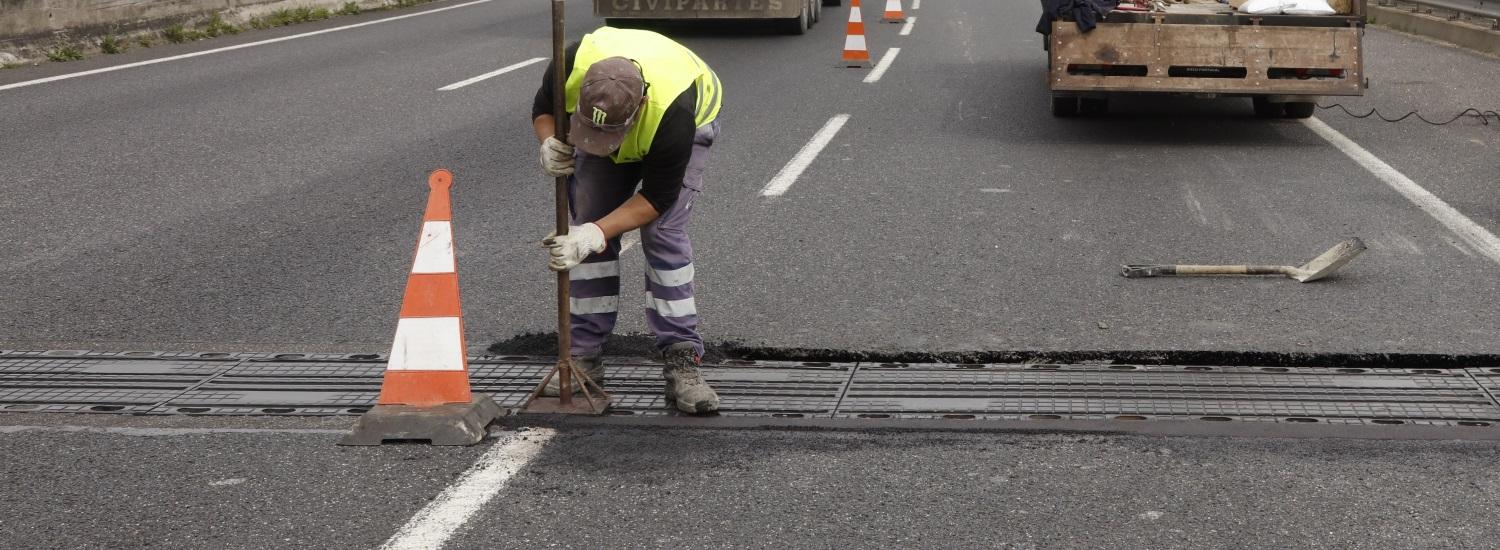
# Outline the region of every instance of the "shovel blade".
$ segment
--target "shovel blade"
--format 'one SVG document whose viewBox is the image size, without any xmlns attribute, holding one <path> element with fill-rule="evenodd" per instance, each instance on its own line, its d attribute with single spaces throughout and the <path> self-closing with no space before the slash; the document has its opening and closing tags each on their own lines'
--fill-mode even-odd
<svg viewBox="0 0 1500 550">
<path fill-rule="evenodd" d="M 1360 238 L 1351 238 L 1338 244 L 1309 262 L 1297 268 L 1297 274 L 1291 277 L 1300 282 L 1309 282 L 1318 280 L 1333 274 L 1366 250 L 1366 246 Z"/>
</svg>

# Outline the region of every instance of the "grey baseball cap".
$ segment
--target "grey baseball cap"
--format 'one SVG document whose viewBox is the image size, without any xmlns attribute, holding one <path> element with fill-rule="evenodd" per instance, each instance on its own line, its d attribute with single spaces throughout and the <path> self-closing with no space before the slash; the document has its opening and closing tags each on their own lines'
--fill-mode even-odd
<svg viewBox="0 0 1500 550">
<path fill-rule="evenodd" d="M 569 142 L 593 156 L 608 156 L 617 151 L 634 123 L 641 107 L 646 86 L 636 62 L 624 57 L 611 57 L 596 62 L 587 69 L 581 85 L 578 104 L 570 119 Z"/>
</svg>

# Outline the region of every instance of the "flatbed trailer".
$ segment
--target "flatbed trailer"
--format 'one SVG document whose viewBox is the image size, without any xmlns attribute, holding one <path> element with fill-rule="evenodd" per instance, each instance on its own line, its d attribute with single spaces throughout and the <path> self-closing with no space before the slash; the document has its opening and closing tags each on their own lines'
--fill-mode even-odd
<svg viewBox="0 0 1500 550">
<path fill-rule="evenodd" d="M 839 6 L 843 0 L 594 0 L 594 15 L 605 19 L 607 24 L 613 26 L 627 26 L 633 21 L 750 19 L 768 21 L 786 34 L 804 34 L 809 28 L 820 20 L 823 6 Z"/>
<path fill-rule="evenodd" d="M 1254 15 L 1191 4 L 1172 4 L 1163 12 L 1110 11 L 1086 34 L 1073 21 L 1053 21 L 1046 42 L 1053 115 L 1104 114 L 1111 96 L 1119 94 L 1184 94 L 1199 97 L 1250 97 L 1257 116 L 1303 118 L 1310 116 L 1322 96 L 1360 96 L 1367 86 L 1361 41 L 1365 24 L 1365 1 L 1357 0 L 1346 15 Z"/>
</svg>

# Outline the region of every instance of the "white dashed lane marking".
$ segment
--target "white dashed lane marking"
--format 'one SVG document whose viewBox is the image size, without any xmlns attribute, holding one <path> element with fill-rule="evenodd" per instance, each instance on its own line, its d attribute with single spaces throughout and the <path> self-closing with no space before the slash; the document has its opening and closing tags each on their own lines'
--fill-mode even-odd
<svg viewBox="0 0 1500 550">
<path fill-rule="evenodd" d="M 761 192 L 761 196 L 772 197 L 780 196 L 788 190 L 802 173 L 816 158 L 845 124 L 849 118 L 849 114 L 840 114 L 831 118 L 814 136 L 766 185 Z"/>
<path fill-rule="evenodd" d="M 510 65 L 494 71 L 486 73 L 461 81 L 439 88 L 438 91 L 451 91 L 497 76 L 546 60 L 548 58 L 538 57 Z"/>
</svg>

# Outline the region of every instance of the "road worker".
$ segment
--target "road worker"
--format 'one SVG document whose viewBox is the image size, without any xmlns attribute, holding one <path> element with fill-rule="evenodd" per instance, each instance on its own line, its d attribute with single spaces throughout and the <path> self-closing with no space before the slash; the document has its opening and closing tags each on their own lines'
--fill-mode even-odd
<svg viewBox="0 0 1500 550">
<path fill-rule="evenodd" d="M 674 41 L 654 32 L 601 27 L 566 48 L 566 109 L 569 114 L 568 144 L 554 138 L 553 67 L 549 66 L 534 100 L 532 115 L 543 171 L 550 176 L 569 176 L 571 219 L 568 235 L 547 237 L 543 243 L 550 253 L 549 269 L 568 272 L 571 286 L 572 355 L 576 365 L 596 382 L 605 381 L 602 348 L 615 326 L 619 300 L 621 235 L 638 228 L 646 264 L 646 318 L 664 362 L 667 404 L 692 415 L 716 412 L 720 399 L 699 373 L 703 349 L 693 291 L 694 265 L 688 227 L 694 202 L 701 192 L 709 149 L 718 136 L 721 87 L 718 77 L 696 54 Z M 543 395 L 558 395 L 560 381 L 554 376 Z"/>
</svg>

